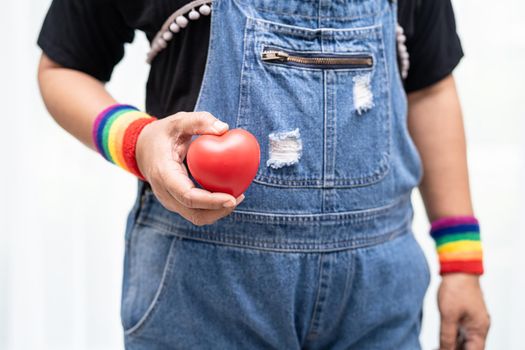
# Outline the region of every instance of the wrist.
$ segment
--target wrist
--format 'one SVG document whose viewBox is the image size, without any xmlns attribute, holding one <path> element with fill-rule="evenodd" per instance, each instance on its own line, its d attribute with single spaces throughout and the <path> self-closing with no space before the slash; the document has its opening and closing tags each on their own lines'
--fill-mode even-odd
<svg viewBox="0 0 525 350">
<path fill-rule="evenodd" d="M 472 282 L 480 283 L 479 282 L 480 278 L 480 274 L 475 274 L 460 272 L 452 272 L 448 273 L 441 275 L 442 283 L 446 283 L 450 281 Z"/>
<path fill-rule="evenodd" d="M 149 135 L 152 127 L 152 123 L 148 123 L 148 124 L 144 126 L 137 138 L 135 154 L 136 161 L 138 170 L 142 174 L 144 179 L 148 179 L 149 177 L 148 152 L 148 148 L 152 146 L 148 146 L 150 142 L 151 138 Z"/>
<path fill-rule="evenodd" d="M 476 218 L 472 216 L 457 216 L 455 217 L 445 217 L 432 222 L 431 235 L 435 241 L 440 263 L 440 274 L 444 276 L 449 274 L 460 273 L 475 275 L 480 275 L 484 273 L 483 264 L 483 254 L 480 236 L 479 224 Z"/>
<path fill-rule="evenodd" d="M 128 171 L 143 180 L 145 179 L 138 167 L 136 159 L 136 149 L 138 137 L 145 126 L 157 119 L 143 112 L 141 112 L 133 106 L 116 104 L 109 107 L 104 110 L 99 114 L 94 123 L 92 133 L 93 141 L 99 153 L 107 160 Z"/>
</svg>

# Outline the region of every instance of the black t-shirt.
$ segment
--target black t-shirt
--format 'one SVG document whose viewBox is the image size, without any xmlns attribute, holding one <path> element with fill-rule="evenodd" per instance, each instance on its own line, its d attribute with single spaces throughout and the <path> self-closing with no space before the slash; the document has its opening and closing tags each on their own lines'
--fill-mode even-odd
<svg viewBox="0 0 525 350">
<path fill-rule="evenodd" d="M 142 30 L 151 41 L 169 16 L 190 0 L 53 0 L 37 42 L 49 58 L 65 67 L 82 71 L 102 81 L 109 81 L 114 67 L 124 56 L 124 44 L 132 42 L 135 30 Z M 430 86 L 451 73 L 463 56 L 461 45 L 456 31 L 454 15 L 450 0 L 399 0 L 398 22 L 404 29 L 407 39 L 406 45 L 410 56 L 410 68 L 405 83 L 406 92 L 411 92 Z M 210 16 L 203 16 L 198 21 L 193 21 L 170 41 L 168 47 L 153 60 L 146 91 L 146 108 L 148 113 L 161 117 L 181 111 L 193 111 L 199 92 L 206 61 L 209 37 Z"/>
</svg>

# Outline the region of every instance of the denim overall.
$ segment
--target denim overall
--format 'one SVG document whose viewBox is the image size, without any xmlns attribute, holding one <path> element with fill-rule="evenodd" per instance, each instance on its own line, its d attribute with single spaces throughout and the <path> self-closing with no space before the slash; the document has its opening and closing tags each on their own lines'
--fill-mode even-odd
<svg viewBox="0 0 525 350">
<path fill-rule="evenodd" d="M 406 128 L 407 102 L 397 66 L 395 36 L 397 13 L 395 0 L 214 0 L 207 66 L 195 111 L 208 111 L 234 128 L 243 128 L 255 134 L 261 146 L 261 165 L 243 203 L 231 215 L 211 225 L 198 227 L 162 207 L 147 185 L 140 183 L 138 199 L 128 218 L 122 308 L 122 318 L 127 349 L 418 349 L 422 303 L 430 278 L 426 260 L 411 231 L 412 208 L 410 201 L 411 189 L 418 184 L 421 175 L 420 160 Z"/>
</svg>

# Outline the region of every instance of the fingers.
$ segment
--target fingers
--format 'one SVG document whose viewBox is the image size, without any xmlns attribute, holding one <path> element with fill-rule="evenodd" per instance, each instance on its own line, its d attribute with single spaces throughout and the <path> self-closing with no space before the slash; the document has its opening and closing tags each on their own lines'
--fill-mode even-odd
<svg viewBox="0 0 525 350">
<path fill-rule="evenodd" d="M 180 196 L 177 196 L 176 199 L 187 208 L 199 209 L 203 209 L 214 210 L 226 208 L 231 208 L 235 207 L 238 203 L 234 197 L 224 193 L 213 193 L 203 189 L 194 187 L 188 190 Z"/>
<path fill-rule="evenodd" d="M 195 186 L 191 180 L 184 172 L 179 169 L 174 169 L 161 175 L 161 182 L 160 186 L 163 186 L 166 192 L 175 200 L 183 206 L 190 209 L 202 209 L 215 210 L 235 207 L 238 203 L 234 197 L 225 193 L 213 193 L 203 189 L 197 188 Z"/>
<path fill-rule="evenodd" d="M 485 349 L 485 345 L 486 339 L 490 326 L 490 318 L 487 312 L 483 309 L 475 313 L 466 317 L 462 322 L 462 326 L 465 330 L 466 336 L 465 350 L 481 350 Z"/>
<path fill-rule="evenodd" d="M 453 273 L 444 275 L 438 291 L 438 304 L 441 316 L 440 349 L 447 350 L 465 349 L 474 350 L 483 350 L 490 323 L 490 321 L 479 282 L 479 276 L 459 273 Z"/>
<path fill-rule="evenodd" d="M 228 130 L 229 126 L 225 123 L 216 118 L 208 112 L 193 112 L 191 113 L 179 113 L 174 116 L 178 124 L 177 126 L 177 130 L 184 134 L 189 135 L 214 134 L 220 135 Z"/>
<path fill-rule="evenodd" d="M 484 338 L 480 337 L 475 337 L 466 341 L 464 349 L 467 350 L 481 350 L 485 349 L 485 342 Z"/>
<path fill-rule="evenodd" d="M 458 319 L 455 317 L 453 317 L 442 315 L 441 321 L 440 332 L 440 350 L 456 350 L 456 343 L 459 329 L 458 326 Z"/>
<path fill-rule="evenodd" d="M 226 208 L 218 210 L 189 209 L 189 208 L 182 207 L 178 213 L 186 219 L 194 224 L 194 225 L 199 226 L 210 225 L 214 223 L 218 220 L 229 215 L 234 211 L 234 207 L 230 208 Z M 243 195 L 238 198 L 239 204 L 244 199 Z"/>
<path fill-rule="evenodd" d="M 213 224 L 218 220 L 232 213 L 235 207 L 229 208 L 224 208 L 216 210 L 196 209 L 188 208 L 176 201 L 175 202 L 169 193 L 165 192 L 154 193 L 157 198 L 166 209 L 177 213 L 192 223 L 197 226 L 201 226 Z M 239 204 L 245 199 L 243 194 L 235 200 Z"/>
<path fill-rule="evenodd" d="M 440 350 L 454 350 L 458 349 L 475 350 L 483 350 L 485 347 L 485 341 L 490 325 L 489 314 L 480 312 L 472 313 L 467 313 L 460 316 L 451 315 L 453 316 L 442 315 L 440 335 Z"/>
</svg>

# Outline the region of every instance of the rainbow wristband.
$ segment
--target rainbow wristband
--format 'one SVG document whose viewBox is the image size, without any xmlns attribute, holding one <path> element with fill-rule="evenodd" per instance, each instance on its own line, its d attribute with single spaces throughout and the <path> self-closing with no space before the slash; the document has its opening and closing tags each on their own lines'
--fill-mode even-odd
<svg viewBox="0 0 525 350">
<path fill-rule="evenodd" d="M 136 144 L 139 134 L 146 125 L 158 119 L 145 113 L 130 105 L 122 105 L 118 104 L 109 107 L 102 111 L 95 120 L 92 131 L 92 137 L 98 151 L 104 158 L 113 163 L 144 180 L 144 178 L 139 169 L 135 159 Z"/>
<path fill-rule="evenodd" d="M 440 274 L 459 272 L 481 275 L 484 271 L 483 266 L 483 256 L 482 247 L 480 239 L 480 232 L 478 220 L 471 216 L 466 217 L 447 217 L 432 222 L 431 227 L 431 236 L 435 240 L 440 262 Z"/>
</svg>

